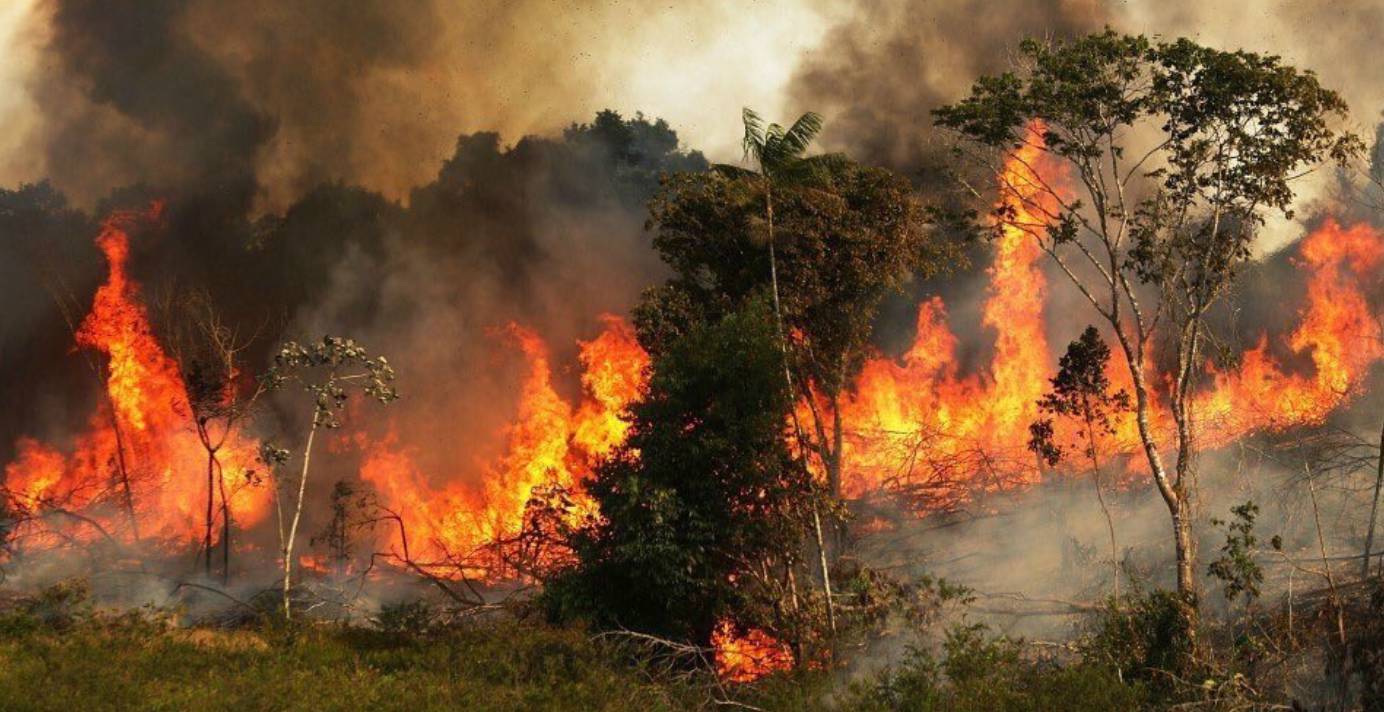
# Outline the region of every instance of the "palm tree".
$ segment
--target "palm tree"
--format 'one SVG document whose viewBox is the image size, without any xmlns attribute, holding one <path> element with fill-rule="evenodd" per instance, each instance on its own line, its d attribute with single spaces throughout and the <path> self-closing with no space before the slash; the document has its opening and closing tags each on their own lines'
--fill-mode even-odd
<svg viewBox="0 0 1384 712">
<path fill-rule="evenodd" d="M 733 177 L 756 177 L 764 192 L 771 289 L 777 336 L 783 357 L 785 378 L 789 394 L 795 393 L 789 358 L 790 354 L 785 334 L 778 281 L 774 227 L 773 193 L 776 185 L 800 184 L 820 174 L 835 157 L 826 156 L 810 158 L 805 157 L 806 150 L 822 129 L 823 119 L 814 112 L 804 113 L 787 129 L 776 123 L 767 124 L 753 109 L 745 107 L 742 114 L 745 131 L 742 141 L 745 161 L 753 161 L 758 173 L 731 166 L 716 166 L 724 173 Z M 813 521 L 829 627 L 835 633 L 836 623 L 827 552 L 818 510 L 814 502 Z M 804 438 L 794 413 L 794 428 L 800 442 Z"/>
<path fill-rule="evenodd" d="M 777 273 L 774 227 L 773 192 L 775 185 L 797 183 L 814 174 L 817 167 L 816 161 L 804 157 L 807 148 L 821 131 L 823 123 L 821 116 L 813 112 L 804 113 L 787 129 L 776 123 L 765 124 L 764 120 L 753 110 L 747 107 L 743 109 L 744 136 L 742 142 L 745 160 L 754 162 L 764 192 L 772 297 L 779 340 L 786 359 L 788 351 L 784 332 Z M 792 392 L 791 374 L 785 361 L 785 374 Z"/>
</svg>

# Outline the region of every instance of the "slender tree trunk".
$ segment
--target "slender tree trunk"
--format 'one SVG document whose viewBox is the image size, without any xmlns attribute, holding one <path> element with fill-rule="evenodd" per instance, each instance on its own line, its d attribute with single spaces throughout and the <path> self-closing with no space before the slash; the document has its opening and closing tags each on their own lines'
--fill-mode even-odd
<svg viewBox="0 0 1384 712">
<path fill-rule="evenodd" d="M 1186 604 L 1194 605 L 1196 592 L 1196 580 L 1194 567 L 1195 547 L 1192 537 L 1191 521 L 1185 497 L 1180 497 L 1176 509 L 1172 514 L 1175 538 L 1175 551 L 1177 559 L 1177 589 Z"/>
<path fill-rule="evenodd" d="M 307 480 L 313 443 L 319 420 L 318 414 L 315 410 L 312 423 L 305 447 L 297 497 L 294 507 L 294 512 L 289 529 L 284 540 L 283 553 L 284 574 L 283 579 L 283 605 L 286 620 L 291 620 L 291 612 L 290 599 L 293 549 L 303 507 Z"/>
<path fill-rule="evenodd" d="M 1135 412 L 1141 443 L 1159 492 L 1169 512 L 1172 525 L 1176 559 L 1177 591 L 1182 602 L 1187 629 L 1195 644 L 1196 610 L 1196 581 L 1194 567 L 1194 553 L 1189 508 L 1182 481 L 1173 484 L 1160 454 L 1150 419 L 1151 404 L 1142 368 L 1143 361 L 1141 351 L 1142 342 L 1132 343 L 1117 319 L 1111 319 L 1130 371 L 1135 394 Z"/>
<path fill-rule="evenodd" d="M 837 629 L 827 556 L 817 504 L 813 504 L 813 516 L 815 535 L 819 551 L 821 572 L 823 579 L 823 584 L 829 628 L 834 634 Z"/>
<path fill-rule="evenodd" d="M 225 486 L 224 469 L 218 461 L 217 466 L 217 481 L 221 504 L 222 527 L 221 538 L 222 560 L 222 582 L 224 586 L 229 581 L 229 566 L 231 542 L 231 516 L 227 494 Z"/>
<path fill-rule="evenodd" d="M 774 227 L 774 217 L 771 182 L 767 175 L 764 177 L 765 185 L 767 234 L 770 263 L 771 287 L 777 336 L 784 362 L 784 374 L 790 398 L 794 397 L 795 391 L 789 361 L 789 351 L 782 313 L 780 295 L 778 284 Z M 834 634 L 836 626 L 827 554 L 817 507 L 814 503 L 813 511 L 815 535 L 819 551 L 820 565 L 826 603 L 829 627 Z M 836 496 L 837 490 L 833 487 L 831 495 Z"/>
<path fill-rule="evenodd" d="M 776 333 L 783 358 L 784 373 L 790 398 L 794 397 L 795 393 L 789 360 L 789 349 L 783 320 L 777 274 L 773 203 L 770 179 L 765 175 L 765 195 L 768 251 L 770 260 L 771 292 L 775 318 Z"/>
<path fill-rule="evenodd" d="M 205 514 L 204 549 L 205 562 L 204 571 L 206 576 L 210 579 L 212 567 L 212 560 L 214 551 L 213 544 L 215 485 L 215 475 L 214 471 L 215 459 L 215 451 L 208 447 L 207 452 L 206 475 L 207 492 Z"/>
<path fill-rule="evenodd" d="M 1370 570 L 1370 560 L 1372 555 L 1381 491 L 1381 486 L 1384 486 L 1384 426 L 1381 426 L 1380 439 L 1380 450 L 1377 461 L 1376 474 L 1371 509 L 1362 561 L 1361 578 L 1368 578 Z"/>
<path fill-rule="evenodd" d="M 1112 589 L 1114 601 L 1118 605 L 1120 596 L 1119 581 L 1120 577 L 1118 549 L 1114 524 L 1112 515 L 1104 497 L 1100 481 L 1101 473 L 1096 444 L 1096 437 L 1090 405 L 1086 402 L 1083 407 L 1088 441 L 1088 453 L 1090 457 L 1092 468 L 1092 479 L 1099 504 L 1103 513 L 1107 526 L 1111 550 L 1112 572 Z"/>
<path fill-rule="evenodd" d="M 842 491 L 843 461 L 843 425 L 840 404 L 840 392 L 831 394 L 831 405 L 833 412 L 833 442 L 828 467 L 829 489 L 833 498 L 840 498 Z"/>
</svg>

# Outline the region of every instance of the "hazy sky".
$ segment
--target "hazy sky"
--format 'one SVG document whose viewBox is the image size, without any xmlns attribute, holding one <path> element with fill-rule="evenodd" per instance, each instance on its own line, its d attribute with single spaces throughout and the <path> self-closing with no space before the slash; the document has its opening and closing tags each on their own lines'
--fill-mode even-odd
<svg viewBox="0 0 1384 712">
<path fill-rule="evenodd" d="M 838 95 L 816 107 L 789 90 L 804 69 L 840 55 L 843 36 L 853 42 L 851 77 L 925 85 L 935 94 L 957 94 L 971 83 L 974 66 L 992 66 L 996 47 L 1012 46 L 1018 34 L 1047 34 L 1057 28 L 1114 26 L 1129 31 L 1191 36 L 1214 46 L 1275 52 L 1318 73 L 1349 99 L 1362 129 L 1369 130 L 1384 107 L 1384 89 L 1375 39 L 1384 22 L 1384 0 L 1268 0 L 1232 3 L 1197 0 L 1054 0 L 1003 2 L 972 0 L 812 0 L 768 2 L 693 0 L 667 3 L 428 0 L 406 3 L 372 0 L 346 4 L 316 0 L 159 0 L 178 11 L 173 33 L 227 76 L 247 105 L 274 123 L 272 134 L 253 151 L 266 209 L 282 208 L 307 186 L 328 179 L 349 180 L 403 199 L 411 187 L 431 179 L 460 132 L 499 130 L 508 141 L 530 132 L 549 133 L 606 107 L 667 118 L 687 143 L 720 160 L 738 160 L 739 110 L 745 104 L 784 119 L 805 108 L 825 111 L 829 124 L 856 99 L 850 82 L 834 87 Z M 86 205 L 121 182 L 171 180 L 161 166 L 158 139 L 143 125 L 89 96 L 89 79 L 61 61 L 49 38 L 55 8 L 68 5 L 100 8 L 86 0 L 0 0 L 0 186 L 48 176 Z M 920 125 L 928 118 L 904 112 L 894 123 Z M 919 67 L 917 73 L 896 74 L 900 66 Z M 146 165 L 119 165 L 143 157 Z"/>
</svg>

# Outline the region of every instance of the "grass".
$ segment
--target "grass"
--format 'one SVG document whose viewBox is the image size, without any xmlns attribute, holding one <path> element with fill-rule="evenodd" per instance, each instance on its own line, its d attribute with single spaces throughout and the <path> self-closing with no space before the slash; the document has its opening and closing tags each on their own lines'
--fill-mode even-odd
<svg viewBox="0 0 1384 712">
<path fill-rule="evenodd" d="M 556 627 L 507 615 L 440 625 L 420 606 L 389 606 L 378 617 L 379 629 L 324 623 L 236 628 L 178 627 L 166 615 L 148 612 L 94 613 L 81 586 L 58 586 L 0 611 L 0 710 L 355 710 L 656 710 L 718 709 L 715 698 L 767 710 L 1119 710 L 1158 709 L 1189 701 L 1204 709 L 1248 709 L 1287 696 L 1287 688 L 1254 690 L 1232 652 L 1220 645 L 1216 669 L 1169 656 L 1181 639 L 1168 633 L 1168 596 L 1154 592 L 1108 614 L 1097 629 L 1059 658 L 976 625 L 950 627 L 934 647 L 912 649 L 884 670 L 850 680 L 847 671 L 799 671 L 724 690 L 710 683 L 710 675 L 677 674 L 633 650 L 575 627 Z M 1180 668 L 1191 687 L 1169 687 L 1156 670 Z M 1378 658 L 1378 628 L 1356 647 Z M 1376 669 L 1363 663 L 1356 676 L 1370 677 Z M 1377 701 L 1377 690 L 1361 698 Z"/>
<path fill-rule="evenodd" d="M 688 704 L 675 687 L 650 684 L 635 668 L 593 643 L 579 630 L 545 628 L 513 621 L 478 624 L 419 637 L 337 626 L 313 626 L 290 633 L 173 628 L 128 614 L 120 617 L 94 617 L 60 627 L 16 619 L 0 624 L 0 707 L 6 710 L 367 709 L 585 710 L 682 709 Z"/>
</svg>

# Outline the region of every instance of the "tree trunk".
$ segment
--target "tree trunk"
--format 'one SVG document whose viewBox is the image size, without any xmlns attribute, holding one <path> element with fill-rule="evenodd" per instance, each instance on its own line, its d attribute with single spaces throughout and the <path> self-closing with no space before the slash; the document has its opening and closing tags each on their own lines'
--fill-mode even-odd
<svg viewBox="0 0 1384 712">
<path fill-rule="evenodd" d="M 205 515 L 204 548 L 205 561 L 204 572 L 207 577 L 211 577 L 213 550 L 214 507 L 215 493 L 215 478 L 214 474 L 215 452 L 209 448 L 207 452 L 206 477 L 207 491 Z"/>
<path fill-rule="evenodd" d="M 1194 570 L 1194 549 L 1186 495 L 1180 484 L 1176 486 L 1170 479 L 1160 453 L 1150 420 L 1151 405 L 1143 372 L 1140 345 L 1132 344 L 1119 323 L 1112 321 L 1130 371 L 1135 395 L 1135 412 L 1141 443 L 1156 484 L 1170 515 L 1174 538 L 1177 573 L 1177 593 L 1189 607 L 1186 612 L 1190 622 L 1195 615 L 1196 580 Z"/>
<path fill-rule="evenodd" d="M 306 483 L 308 475 L 311 453 L 319 418 L 318 413 L 314 411 L 313 421 L 304 449 L 304 454 L 297 497 L 294 508 L 294 514 L 288 531 L 283 544 L 283 562 L 284 566 L 283 585 L 283 606 L 286 620 L 291 620 L 290 593 L 291 589 L 292 557 L 296 534 L 300 521 L 304 502 Z"/>
<path fill-rule="evenodd" d="M 1101 474 L 1096 443 L 1096 436 L 1091 407 L 1083 396 L 1083 413 L 1087 430 L 1088 452 L 1092 467 L 1092 478 L 1098 501 L 1106 521 L 1111 549 L 1112 563 L 1112 591 L 1115 604 L 1118 605 L 1120 596 L 1119 583 L 1120 578 L 1118 549 L 1113 517 L 1103 495 L 1100 478 Z"/>
<path fill-rule="evenodd" d="M 1196 581 L 1194 565 L 1195 551 L 1188 505 L 1185 497 L 1179 497 L 1178 505 L 1172 513 L 1177 563 L 1177 591 L 1187 604 L 1195 605 L 1196 597 Z"/>
<path fill-rule="evenodd" d="M 1361 578 L 1368 578 L 1370 569 L 1370 559 L 1372 555 L 1381 490 L 1381 486 L 1384 486 L 1384 426 L 1381 426 L 1380 437 L 1380 452 L 1377 459 L 1376 478 L 1374 486 L 1371 510 L 1362 560 Z"/>
<path fill-rule="evenodd" d="M 833 443 L 828 464 L 828 474 L 830 494 L 834 498 L 840 499 L 842 492 L 843 458 L 843 427 L 839 393 L 833 393 L 831 397 L 831 405 L 833 412 Z"/>
<path fill-rule="evenodd" d="M 770 262 L 771 286 L 777 336 L 784 361 L 784 374 L 790 398 L 795 398 L 795 393 L 789 361 L 789 349 L 782 314 L 777 272 L 774 232 L 774 219 L 771 183 L 766 175 L 765 180 L 767 233 Z M 816 503 L 813 511 L 815 535 L 819 551 L 821 572 L 829 626 L 832 632 L 836 632 L 836 625 L 827 554 Z M 832 487 L 833 498 L 837 495 L 838 488 Z"/>
<path fill-rule="evenodd" d="M 815 534 L 820 556 L 820 564 L 828 621 L 830 630 L 835 633 L 837 629 L 827 556 L 817 505 L 813 504 L 813 517 Z"/>
<path fill-rule="evenodd" d="M 222 527 L 221 538 L 222 560 L 222 581 L 223 585 L 227 584 L 229 579 L 229 566 L 231 542 L 231 516 L 228 499 L 225 487 L 224 469 L 218 461 L 217 472 L 217 481 L 221 504 Z"/>
</svg>

